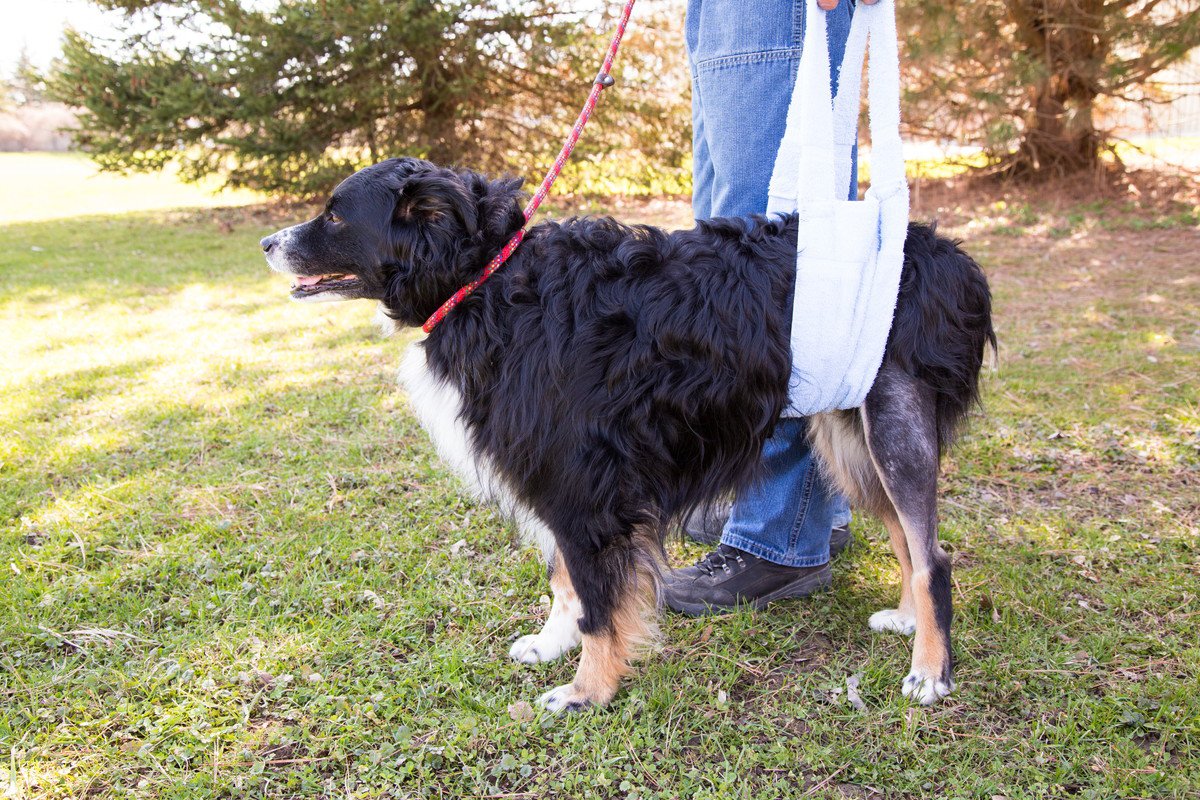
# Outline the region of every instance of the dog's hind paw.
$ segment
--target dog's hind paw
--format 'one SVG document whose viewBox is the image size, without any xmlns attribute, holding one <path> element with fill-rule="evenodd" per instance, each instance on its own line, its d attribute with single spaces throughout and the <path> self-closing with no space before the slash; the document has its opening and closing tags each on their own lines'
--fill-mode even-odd
<svg viewBox="0 0 1200 800">
<path fill-rule="evenodd" d="M 916 620 L 914 615 L 905 613 L 897 609 L 885 609 L 872 614 L 868 622 L 870 629 L 880 632 L 894 632 L 909 635 L 914 634 L 916 629 Z"/>
<path fill-rule="evenodd" d="M 515 661 L 526 664 L 533 664 L 552 661 L 557 659 L 577 645 L 578 641 L 568 637 L 547 635 L 545 631 L 540 633 L 523 636 L 516 640 L 510 649 L 509 656 Z"/>
<path fill-rule="evenodd" d="M 902 690 L 904 696 L 923 705 L 930 705 L 947 696 L 956 688 L 953 680 L 944 681 L 940 679 L 924 676 L 914 671 L 909 674 L 904 680 Z"/>
<path fill-rule="evenodd" d="M 538 704 L 550 712 L 557 714 L 564 712 L 574 712 L 581 711 L 593 705 L 593 701 L 575 688 L 574 684 L 566 684 L 550 690 L 539 697 Z"/>
</svg>

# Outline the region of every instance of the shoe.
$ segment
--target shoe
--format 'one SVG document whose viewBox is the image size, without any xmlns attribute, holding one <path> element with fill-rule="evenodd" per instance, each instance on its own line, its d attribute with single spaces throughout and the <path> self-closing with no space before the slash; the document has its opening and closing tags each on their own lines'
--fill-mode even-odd
<svg viewBox="0 0 1200 800">
<path fill-rule="evenodd" d="M 759 609 L 776 600 L 808 596 L 831 586 L 831 572 L 829 564 L 812 567 L 789 567 L 778 565 L 728 545 L 723 544 L 692 566 L 670 571 L 664 577 L 662 596 L 667 607 L 689 616 L 700 616 L 731 611 L 740 606 L 748 606 Z"/>
<path fill-rule="evenodd" d="M 849 546 L 852 540 L 849 524 L 846 524 L 832 528 L 830 538 L 830 556 L 831 560 L 835 558 Z"/>
</svg>

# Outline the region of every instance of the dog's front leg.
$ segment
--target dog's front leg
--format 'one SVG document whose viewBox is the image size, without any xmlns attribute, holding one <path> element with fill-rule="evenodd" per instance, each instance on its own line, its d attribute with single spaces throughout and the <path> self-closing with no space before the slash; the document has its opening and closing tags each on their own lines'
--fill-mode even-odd
<svg viewBox="0 0 1200 800">
<path fill-rule="evenodd" d="M 553 603 L 548 617 L 540 633 L 527 635 L 517 639 L 510 650 L 510 657 L 518 662 L 530 664 L 555 660 L 579 645 L 582 635 L 578 625 L 582 612 L 582 606 L 560 554 L 556 551 L 548 568 L 551 588 L 553 593 Z"/>
<path fill-rule="evenodd" d="M 539 698 L 539 703 L 552 712 L 575 711 L 607 704 L 617 692 L 621 679 L 631 671 L 631 663 L 642 646 L 655 638 L 655 572 L 652 564 L 632 547 L 625 552 L 615 553 L 616 548 L 592 554 L 567 553 L 563 561 L 574 580 L 573 587 L 580 600 L 583 613 L 579 619 L 582 644 L 580 663 L 573 681 L 548 691 Z"/>
</svg>

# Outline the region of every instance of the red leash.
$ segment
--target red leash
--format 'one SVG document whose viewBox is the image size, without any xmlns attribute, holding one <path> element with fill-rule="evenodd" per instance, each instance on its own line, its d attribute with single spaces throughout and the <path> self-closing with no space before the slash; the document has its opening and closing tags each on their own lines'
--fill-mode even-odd
<svg viewBox="0 0 1200 800">
<path fill-rule="evenodd" d="M 574 148 L 599 99 L 601 92 L 614 83 L 610 71 L 628 22 L 635 0 L 626 0 L 622 15 L 605 59 L 587 100 L 568 138 L 553 165 L 536 193 L 524 209 L 526 225 L 548 193 Z M 503 247 L 498 255 L 489 262 L 479 277 L 456 292 L 424 323 L 423 330 L 428 334 L 441 322 L 452 309 L 477 288 L 505 263 L 522 241 L 525 234 L 524 225 Z"/>
</svg>

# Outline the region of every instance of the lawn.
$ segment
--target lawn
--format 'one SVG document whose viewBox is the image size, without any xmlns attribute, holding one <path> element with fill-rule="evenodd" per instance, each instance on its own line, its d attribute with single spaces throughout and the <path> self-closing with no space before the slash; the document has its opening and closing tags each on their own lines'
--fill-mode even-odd
<svg viewBox="0 0 1200 800">
<path fill-rule="evenodd" d="M 273 209 L 183 209 L 0 223 L 0 331 L 6 352 L 0 378 L 0 733 L 0 792 L 5 798 L 404 797 L 724 798 L 827 797 L 1200 797 L 1200 235 L 1194 210 L 1145 211 L 1115 199 L 1063 205 L 1037 197 L 922 200 L 978 256 L 993 281 L 1002 355 L 985 379 L 986 408 L 944 465 L 942 537 L 953 558 L 958 691 L 936 708 L 910 707 L 898 691 L 909 662 L 909 640 L 868 631 L 868 613 L 895 602 L 898 576 L 880 525 L 856 519 L 857 544 L 836 562 L 832 593 L 713 620 L 666 619 L 664 641 L 610 707 L 561 719 L 530 713 L 524 703 L 572 676 L 571 662 L 529 667 L 507 661 L 510 641 L 535 629 L 550 607 L 539 559 L 497 515 L 463 497 L 410 415 L 392 377 L 411 335 L 379 339 L 367 304 L 301 306 L 287 301 L 284 279 L 266 272 L 256 240 L 285 220 Z M 622 205 L 627 219 L 686 220 L 685 205 Z M 847 703 L 847 679 L 857 675 L 864 708 Z M 702 551 L 674 542 L 671 556 L 682 563 Z"/>
</svg>

